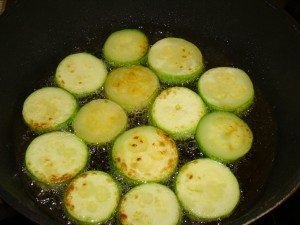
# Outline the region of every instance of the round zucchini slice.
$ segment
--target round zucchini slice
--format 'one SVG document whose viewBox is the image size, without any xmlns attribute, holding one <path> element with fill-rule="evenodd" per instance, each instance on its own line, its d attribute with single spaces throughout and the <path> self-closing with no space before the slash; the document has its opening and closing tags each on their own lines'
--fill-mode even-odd
<svg viewBox="0 0 300 225">
<path fill-rule="evenodd" d="M 73 118 L 77 111 L 78 107 L 77 101 L 71 94 L 64 90 L 60 88 L 52 87 L 45 87 L 35 91 L 27 97 L 23 105 L 23 110 L 22 112 L 25 123 L 33 130 L 39 133 L 62 129 L 67 127 Z"/>
<path fill-rule="evenodd" d="M 254 90 L 253 85 L 249 77 L 243 70 L 235 68 L 227 67 L 217 67 L 219 68 L 214 68 L 207 71 L 201 76 L 198 82 L 198 88 L 199 92 L 203 99 L 212 109 L 224 111 L 228 111 L 238 113 L 245 111 L 253 103 L 254 97 Z"/>
<path fill-rule="evenodd" d="M 185 140 L 190 138 L 194 136 L 198 122 L 205 114 L 207 110 L 205 105 L 200 96 L 196 93 L 187 88 L 183 87 L 173 87 L 165 90 L 156 98 L 152 106 L 151 111 L 151 122 L 164 131 L 170 135 L 173 139 L 178 140 Z"/>
<path fill-rule="evenodd" d="M 184 165 L 180 170 L 176 179 L 176 194 L 183 207 L 190 217 L 197 220 L 210 221 L 229 216 L 239 202 L 240 192 L 238 181 L 232 172 L 224 165 L 216 161 L 209 159 L 196 159 Z"/>
<path fill-rule="evenodd" d="M 197 46 L 183 39 L 171 37 L 157 41 L 150 49 L 148 56 L 148 63 L 150 67 L 155 71 L 161 81 L 165 83 L 172 84 L 180 84 L 190 82 L 196 80 L 200 75 L 204 68 L 203 58 L 201 53 Z"/>
<path fill-rule="evenodd" d="M 115 140 L 112 151 L 112 158 L 113 164 L 117 173 L 125 177 L 127 181 L 132 183 L 151 182 L 162 182 L 167 180 L 174 172 L 176 168 L 178 160 L 178 151 L 175 142 L 161 130 L 151 126 L 140 126 L 126 131 Z"/>
<path fill-rule="evenodd" d="M 78 97 L 86 96 L 95 92 L 101 88 L 105 80 L 107 75 L 107 71 L 105 63 L 101 60 L 90 54 L 86 53 L 77 53 L 68 56 L 61 61 L 57 68 L 55 76 L 55 80 L 58 86 L 68 91 Z"/>
<path fill-rule="evenodd" d="M 105 83 L 105 92 L 108 98 L 122 106 L 125 110 L 129 112 L 133 112 L 141 110 L 147 107 L 157 94 L 160 87 L 158 78 L 151 70 L 147 68 L 142 66 L 134 65 L 135 66 L 124 67 L 115 69 L 109 74 Z"/>
<path fill-rule="evenodd" d="M 165 225 L 175 225 L 179 224 L 180 220 L 181 214 L 180 206 L 175 194 L 167 187 L 163 185 L 154 183 L 149 183 L 140 185 L 132 189 L 127 193 L 125 195 L 121 201 L 118 215 L 120 223 L 124 225 L 137 224 L 158 225 L 156 224 Z"/>
<path fill-rule="evenodd" d="M 253 140 L 253 135 L 251 130 L 245 122 L 234 114 L 227 112 L 221 112 L 215 111 L 204 116 L 200 121 L 197 128 L 195 136 L 200 149 L 209 157 L 222 162 L 226 163 L 234 161 L 245 155 L 251 148 Z"/>
<path fill-rule="evenodd" d="M 89 153 L 88 148 L 83 141 L 73 134 L 66 132 L 60 132 L 56 131 L 56 132 L 47 133 L 37 137 L 31 142 L 26 151 L 25 158 L 25 164 L 26 168 L 33 178 L 34 179 L 43 184 L 50 186 L 54 186 L 65 182 L 72 178 L 86 167 L 89 157 Z"/>
<path fill-rule="evenodd" d="M 96 99 L 98 100 L 93 100 L 82 107 L 78 112 L 74 119 L 73 126 L 75 134 L 90 144 L 101 145 L 109 142 L 116 138 L 119 134 L 125 130 L 127 126 L 127 117 L 126 113 L 121 106 L 109 100 L 105 99 Z"/>
<path fill-rule="evenodd" d="M 125 29 L 123 30 L 117 31 L 111 34 L 106 41 L 104 45 L 103 50 L 104 57 L 110 65 L 118 67 L 122 66 L 126 66 L 135 64 L 139 64 L 144 61 L 146 55 L 148 51 L 149 45 L 148 39 L 145 34 L 141 31 L 136 29 Z"/>
<path fill-rule="evenodd" d="M 100 171 L 89 171 L 81 174 L 72 181 L 68 186 L 65 192 L 64 197 L 64 202 L 65 208 L 68 214 L 76 221 L 81 224 L 101 224 L 105 222 L 111 218 L 114 214 L 118 205 L 120 194 L 119 186 L 110 175 L 104 172 Z"/>
</svg>

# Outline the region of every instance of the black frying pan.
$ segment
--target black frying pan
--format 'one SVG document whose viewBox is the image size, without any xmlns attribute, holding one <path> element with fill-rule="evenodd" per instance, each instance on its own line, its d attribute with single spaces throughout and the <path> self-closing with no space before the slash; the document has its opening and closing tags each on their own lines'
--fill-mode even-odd
<svg viewBox="0 0 300 225">
<path fill-rule="evenodd" d="M 254 132 L 255 143 L 250 153 L 239 163 L 230 166 L 241 181 L 243 196 L 240 206 L 230 218 L 224 220 L 223 224 L 236 224 L 249 223 L 268 212 L 279 204 L 299 187 L 300 179 L 299 149 L 300 145 L 299 124 L 300 108 L 299 104 L 300 70 L 300 36 L 299 25 L 286 15 L 263 0 L 242 1 L 238 0 L 153 1 L 91 0 L 41 1 L 25 0 L 17 3 L 15 7 L 0 17 L 0 119 L 0 196 L 13 207 L 31 219 L 41 224 L 56 224 L 58 220 L 54 219 L 34 203 L 28 192 L 29 187 L 23 181 L 19 165 L 20 147 L 18 133 L 22 128 L 20 113 L 22 103 L 28 94 L 45 83 L 53 73 L 59 61 L 68 54 L 80 51 L 88 51 L 101 58 L 101 48 L 106 37 L 113 31 L 124 28 L 139 28 L 145 31 L 149 36 L 151 43 L 166 36 L 175 36 L 187 39 L 198 45 L 204 53 L 207 68 L 218 66 L 236 66 L 248 72 L 256 88 L 256 99 L 251 118 L 245 118 Z"/>
</svg>

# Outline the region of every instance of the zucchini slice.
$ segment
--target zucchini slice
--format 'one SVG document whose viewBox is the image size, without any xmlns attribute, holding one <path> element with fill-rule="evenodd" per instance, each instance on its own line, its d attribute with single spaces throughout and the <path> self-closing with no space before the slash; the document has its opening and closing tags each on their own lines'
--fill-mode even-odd
<svg viewBox="0 0 300 225">
<path fill-rule="evenodd" d="M 149 183 L 140 185 L 132 189 L 127 193 L 125 195 L 121 201 L 118 216 L 120 222 L 124 225 L 136 224 L 143 225 L 158 225 L 156 224 L 165 225 L 175 225 L 179 224 L 181 215 L 181 211 L 179 203 L 174 192 L 167 187 L 163 185 L 154 183 Z"/>
<path fill-rule="evenodd" d="M 144 59 L 147 53 L 149 48 L 149 44 L 148 39 L 145 34 L 141 31 L 136 29 L 125 29 L 123 30 L 117 31 L 111 34 L 106 41 L 104 45 L 103 50 L 104 57 L 110 65 L 118 67 L 122 66 L 126 66 L 136 64 L 140 64 Z"/>
<path fill-rule="evenodd" d="M 122 106 L 126 111 L 131 112 L 141 110 L 147 107 L 157 94 L 160 87 L 158 78 L 151 70 L 147 68 L 142 66 L 134 65 L 135 66 L 124 67 L 115 69 L 109 74 L 105 83 L 105 92 L 108 98 L 114 101 Z"/>
<path fill-rule="evenodd" d="M 79 223 L 82 224 L 101 224 L 108 220 L 113 216 L 116 211 L 120 197 L 120 192 L 119 187 L 115 180 L 108 174 L 104 172 L 100 171 L 89 171 L 81 174 L 72 181 L 68 186 L 65 192 L 64 197 L 64 202 L 65 208 L 69 215 Z"/>
<path fill-rule="evenodd" d="M 86 167 L 89 157 L 89 153 L 88 148 L 83 141 L 73 134 L 66 132 L 59 132 L 57 131 L 44 134 L 35 138 L 28 147 L 25 154 L 25 165 L 28 172 L 32 175 L 34 179 L 43 184 L 50 186 L 54 186 L 63 183 L 72 178 Z"/>
<path fill-rule="evenodd" d="M 245 155 L 250 149 L 252 145 L 253 139 L 253 135 L 251 130 L 245 122 L 234 114 L 227 112 L 221 112 L 215 111 L 204 116 L 200 121 L 197 128 L 195 136 L 200 149 L 209 157 L 222 162 L 226 163 L 234 161 Z"/>
<path fill-rule="evenodd" d="M 229 216 L 239 202 L 240 192 L 238 181 L 232 172 L 224 165 L 216 161 L 209 159 L 196 159 L 184 165 L 180 170 L 176 179 L 176 194 L 184 209 L 187 211 L 188 215 L 194 219 L 206 221 L 216 220 L 220 218 Z"/>
<path fill-rule="evenodd" d="M 90 54 L 86 53 L 77 53 L 68 56 L 61 61 L 57 68 L 55 76 L 55 80 L 58 86 L 68 91 L 78 97 L 86 96 L 95 92 L 101 88 L 105 80 L 107 75 L 107 71 L 105 63 L 101 60 Z"/>
<path fill-rule="evenodd" d="M 206 107 L 200 96 L 196 93 L 187 88 L 183 87 L 173 87 L 165 90 L 156 98 L 151 109 L 151 122 L 164 131 L 170 135 L 173 139 L 178 140 L 185 140 L 190 138 L 194 136 L 198 122 L 203 116 L 207 112 Z"/>
<path fill-rule="evenodd" d="M 78 106 L 76 99 L 72 95 L 66 91 L 60 88 L 52 87 L 46 87 L 37 90 L 28 96 L 23 105 L 23 110 L 22 112 L 24 120 L 29 127 L 33 130 L 37 132 L 45 132 L 62 129 L 66 127 L 77 112 Z"/>
<path fill-rule="evenodd" d="M 199 77 L 204 68 L 203 59 L 202 55 L 198 47 L 191 43 L 183 39 L 171 37 L 157 41 L 151 48 L 148 55 L 148 63 L 150 67 L 155 71 L 161 81 L 165 83 L 172 84 L 180 84 L 189 82 L 193 81 Z"/>
<path fill-rule="evenodd" d="M 235 68 L 227 67 L 217 67 L 219 68 L 214 68 L 207 71 L 201 76 L 198 82 L 198 89 L 200 94 L 205 102 L 213 109 L 224 111 L 228 111 L 236 113 L 239 113 L 247 109 L 253 103 L 254 97 L 254 90 L 253 85 L 249 77 L 243 70 Z"/>
<path fill-rule="evenodd" d="M 150 126 L 141 126 L 129 130 L 118 137 L 114 143 L 112 151 L 112 158 L 113 164 L 117 172 L 125 177 L 127 181 L 132 183 L 151 182 L 162 182 L 167 180 L 175 171 L 178 161 L 178 151 L 175 142 L 162 131 L 157 128 Z"/>
<path fill-rule="evenodd" d="M 74 119 L 73 126 L 75 134 L 90 144 L 101 145 L 110 142 L 126 129 L 127 125 L 127 116 L 125 111 L 117 104 L 109 100 L 105 99 L 96 99 L 98 100 L 93 100 L 82 107 Z"/>
</svg>

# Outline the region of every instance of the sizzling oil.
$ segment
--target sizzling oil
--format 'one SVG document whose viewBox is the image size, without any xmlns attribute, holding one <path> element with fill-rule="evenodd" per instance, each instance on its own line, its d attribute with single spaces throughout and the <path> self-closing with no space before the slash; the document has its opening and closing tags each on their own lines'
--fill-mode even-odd
<svg viewBox="0 0 300 225">
<path fill-rule="evenodd" d="M 275 151 L 275 146 L 276 128 L 272 117 L 271 108 L 263 94 L 255 84 L 256 82 L 250 75 L 255 87 L 255 101 L 251 109 L 241 116 L 247 123 L 253 132 L 254 138 L 253 146 L 246 156 L 234 163 L 228 165 L 236 176 L 239 182 L 241 190 L 241 199 L 236 209 L 230 217 L 205 224 L 225 224 L 229 220 L 238 217 L 253 205 L 258 197 L 272 167 Z M 64 210 L 62 198 L 66 184 L 54 189 L 41 186 L 35 181 L 30 178 L 24 166 L 24 157 L 26 149 L 29 144 L 37 135 L 31 131 L 23 122 L 21 112 L 23 102 L 20 102 L 15 124 L 16 159 L 18 167 L 18 173 L 24 184 L 26 190 L 36 204 L 60 223 L 69 225 L 75 224 L 67 215 Z M 219 50 L 215 48 L 206 40 L 200 40 L 199 43 L 192 42 L 200 47 L 206 61 L 206 69 L 218 66 L 238 66 Z M 90 152 L 90 160 L 86 170 L 100 170 L 111 173 L 109 162 L 110 162 L 109 155 L 111 148 L 110 144 L 103 146 L 89 146 Z M 185 141 L 176 141 L 180 153 L 178 169 L 187 162 L 197 158 L 204 157 L 203 153 L 198 149 L 195 139 Z M 148 115 L 146 110 L 129 115 L 129 128 L 148 124 Z M 162 31 L 159 29 L 152 29 L 145 27 L 139 27 L 148 35 L 151 43 L 167 36 L 177 36 L 176 33 Z M 105 37 L 101 42 L 95 38 L 91 38 L 88 48 L 84 47 L 74 47 L 72 52 L 87 51 L 101 58 L 101 49 L 98 43 L 103 43 Z M 41 80 L 31 92 L 36 89 L 46 86 L 55 86 L 53 79 L 55 68 L 52 68 L 47 74 L 46 78 Z M 101 98 L 106 98 L 102 90 L 91 96 L 80 99 L 79 102 L 80 106 L 94 99 Z M 203 224 L 203 222 L 195 221 L 189 218 L 183 212 L 182 224 L 187 225 Z M 120 183 L 124 195 L 130 188 L 120 177 L 115 177 Z M 166 184 L 172 189 L 174 188 L 173 183 L 178 170 Z M 187 86 L 197 92 L 197 83 L 195 82 Z M 117 222 L 115 217 L 105 223 L 107 224 L 116 224 Z M 162 85 L 162 90 L 168 87 L 168 85 Z M 70 126 L 67 130 L 73 132 Z M 187 37 L 186 39 L 192 41 Z"/>
</svg>

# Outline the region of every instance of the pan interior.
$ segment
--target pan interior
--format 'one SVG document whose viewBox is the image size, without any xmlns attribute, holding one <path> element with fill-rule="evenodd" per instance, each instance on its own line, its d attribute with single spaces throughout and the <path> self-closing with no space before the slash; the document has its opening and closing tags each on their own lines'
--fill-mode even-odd
<svg viewBox="0 0 300 225">
<path fill-rule="evenodd" d="M 225 224 L 229 221 L 239 217 L 251 207 L 259 196 L 262 190 L 273 165 L 276 148 L 276 126 L 272 114 L 272 110 L 266 97 L 258 84 L 255 72 L 247 69 L 235 58 L 225 52 L 212 41 L 187 30 L 182 34 L 182 28 L 174 29 L 152 25 L 140 25 L 130 28 L 138 28 L 145 32 L 149 39 L 151 44 L 165 37 L 180 37 L 190 41 L 197 45 L 202 51 L 205 61 L 205 66 L 206 70 L 218 66 L 231 66 L 240 68 L 246 70 L 254 84 L 255 90 L 255 102 L 251 109 L 245 113 L 242 117 L 248 124 L 253 132 L 254 136 L 254 142 L 252 148 L 248 154 L 243 158 L 234 163 L 228 165 L 237 177 L 241 188 L 241 200 L 236 210 L 229 218 L 221 220 L 220 224 Z M 63 224 L 72 224 L 73 222 L 68 218 L 64 212 L 62 200 L 62 196 L 65 186 L 55 189 L 46 189 L 42 188 L 34 181 L 29 177 L 24 167 L 24 155 L 26 148 L 30 142 L 36 135 L 27 128 L 22 119 L 21 114 L 22 104 L 25 97 L 20 97 L 16 113 L 14 129 L 16 148 L 16 161 L 19 175 L 22 179 L 26 191 L 36 204 L 52 217 Z M 57 56 L 56 63 L 49 63 L 48 69 L 43 69 L 42 76 L 27 89 L 28 94 L 39 88 L 46 86 L 55 86 L 54 81 L 54 75 L 57 64 L 63 57 L 72 53 L 84 51 L 91 53 L 102 59 L 102 47 L 107 35 L 107 31 L 105 33 L 92 36 L 76 44 L 67 48 Z M 110 145 L 98 147 L 90 146 L 91 157 L 88 170 L 101 170 L 110 173 L 109 158 Z M 195 140 L 177 142 L 180 152 L 180 157 L 179 166 L 193 159 L 204 157 L 202 153 L 197 148 Z M 130 115 L 130 128 L 140 125 L 144 125 L 148 123 L 147 112 L 143 111 Z M 100 98 L 105 98 L 102 90 L 100 92 L 91 96 L 80 99 L 80 106 L 93 99 Z M 183 224 L 201 224 L 203 223 L 189 219 L 184 213 L 183 220 Z M 120 180 L 124 194 L 129 190 L 128 186 Z M 197 92 L 196 82 L 187 86 Z M 114 218 L 106 223 L 111 224 L 116 223 L 116 219 Z M 173 189 L 172 179 L 167 185 Z M 168 88 L 168 85 L 162 85 L 162 89 Z M 69 126 L 68 131 L 72 132 L 72 128 Z"/>
</svg>

